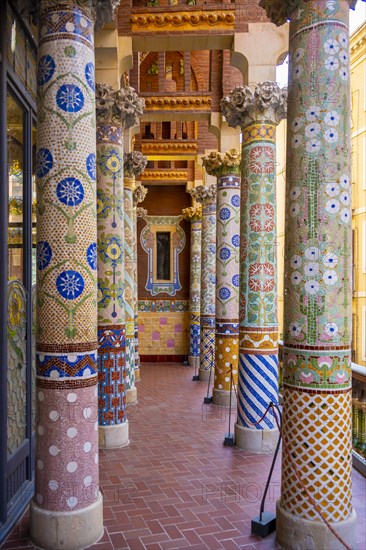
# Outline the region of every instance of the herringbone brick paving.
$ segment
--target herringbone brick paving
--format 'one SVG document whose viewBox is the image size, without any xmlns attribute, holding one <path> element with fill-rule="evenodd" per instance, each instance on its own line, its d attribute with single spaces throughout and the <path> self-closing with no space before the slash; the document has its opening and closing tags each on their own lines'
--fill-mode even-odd
<svg viewBox="0 0 366 550">
<path fill-rule="evenodd" d="M 249 454 L 238 449 L 223 446 L 224 435 L 227 430 L 228 411 L 213 405 L 202 405 L 208 383 L 192 381 L 192 369 L 175 364 L 159 364 L 153 363 L 141 366 L 141 380 L 138 384 L 138 404 L 128 408 L 130 443 L 126 448 L 100 452 L 100 486 L 104 499 L 104 537 L 87 550 L 170 550 L 178 549 L 201 550 L 239 549 L 252 550 L 271 550 L 277 548 L 274 534 L 264 539 L 250 535 L 250 520 L 258 514 L 265 483 L 272 457 Z M 354 505 L 358 514 L 358 548 L 365 550 L 365 479 L 354 470 Z M 23 550 L 33 548 L 28 539 L 28 517 L 26 513 L 1 548 Z M 280 492 L 280 464 L 277 463 L 267 499 L 266 510 L 273 511 Z"/>
</svg>

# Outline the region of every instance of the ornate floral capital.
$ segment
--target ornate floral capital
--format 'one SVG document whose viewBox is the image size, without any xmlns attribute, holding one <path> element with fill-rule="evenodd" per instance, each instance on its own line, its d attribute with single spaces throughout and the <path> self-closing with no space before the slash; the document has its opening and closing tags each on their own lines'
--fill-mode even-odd
<svg viewBox="0 0 366 550">
<path fill-rule="evenodd" d="M 202 185 L 190 190 L 189 192 L 194 199 L 198 202 L 202 204 L 212 202 L 216 202 L 217 193 L 217 189 L 215 184 L 206 187 Z"/>
<path fill-rule="evenodd" d="M 144 170 L 147 164 L 147 158 L 138 151 L 134 151 L 130 153 L 124 153 L 124 175 L 131 178 L 135 177 L 141 174 Z"/>
<path fill-rule="evenodd" d="M 241 158 L 239 153 L 236 149 L 232 149 L 227 151 L 224 156 L 218 152 L 214 152 L 210 153 L 208 157 L 203 157 L 202 163 L 206 170 L 207 174 L 213 175 L 217 177 L 228 174 L 236 173 L 240 173 L 240 166 Z"/>
<path fill-rule="evenodd" d="M 137 207 L 136 212 L 138 218 L 145 218 L 143 217 L 147 216 L 148 212 L 147 210 L 141 207 Z"/>
<path fill-rule="evenodd" d="M 129 87 L 125 87 L 115 92 L 110 85 L 103 83 L 96 83 L 96 109 L 97 121 L 103 123 L 118 123 L 122 125 L 125 130 L 137 124 L 143 113 L 144 107 L 144 100 L 139 97 L 133 88 Z"/>
<path fill-rule="evenodd" d="M 140 184 L 138 185 L 137 185 L 133 191 L 133 205 L 136 206 L 140 203 L 143 202 L 148 192 L 148 189 L 144 186 Z"/>
<path fill-rule="evenodd" d="M 227 121 L 230 127 L 235 127 L 239 126 L 243 128 L 255 122 L 259 122 L 277 124 L 286 116 L 287 106 L 287 88 L 282 88 L 275 82 L 269 81 L 265 81 L 258 84 L 253 92 L 249 86 L 240 86 L 235 88 L 230 94 L 221 100 L 221 110 Z"/>
<path fill-rule="evenodd" d="M 116 10 L 120 3 L 120 0 L 94 0 L 96 13 L 95 28 L 97 30 L 101 29 L 104 25 L 106 23 L 110 22 L 114 20 Z"/>
<path fill-rule="evenodd" d="M 202 216 L 202 206 L 200 205 L 196 207 L 189 207 L 182 210 L 183 218 L 188 221 L 196 221 L 201 220 Z"/>
</svg>

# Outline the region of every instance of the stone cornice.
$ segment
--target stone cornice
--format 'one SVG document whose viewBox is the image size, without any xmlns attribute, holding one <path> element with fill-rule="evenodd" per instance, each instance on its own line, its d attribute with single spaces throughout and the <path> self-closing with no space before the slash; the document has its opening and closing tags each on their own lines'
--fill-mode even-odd
<svg viewBox="0 0 366 550">
<path fill-rule="evenodd" d="M 145 97 L 145 106 L 147 111 L 166 110 L 180 110 L 184 111 L 191 110 L 211 110 L 211 94 L 201 94 L 199 95 L 184 95 L 180 96 L 172 95 L 159 96 Z"/>
<path fill-rule="evenodd" d="M 310 0 L 260 0 L 259 6 L 265 9 L 267 17 L 276 25 L 279 26 L 285 23 L 291 19 L 291 15 L 298 7 L 302 2 Z M 356 4 L 357 0 L 347 0 L 350 6 L 353 10 Z M 326 0 L 321 0 L 325 3 L 326 3 Z"/>
<path fill-rule="evenodd" d="M 129 153 L 124 153 L 124 175 L 129 178 L 135 177 L 141 174 L 144 170 L 147 164 L 147 160 L 141 152 L 137 151 L 134 151 Z"/>
<path fill-rule="evenodd" d="M 189 207 L 182 210 L 183 218 L 188 221 L 198 221 L 202 219 L 202 206 L 200 205 L 196 207 Z"/>
<path fill-rule="evenodd" d="M 281 89 L 276 82 L 269 81 L 265 81 L 258 84 L 253 92 L 249 86 L 241 86 L 237 87 L 227 96 L 222 99 L 220 103 L 222 113 L 231 127 L 235 127 L 239 126 L 243 128 L 255 122 L 278 124 L 286 116 L 287 102 L 287 88 Z"/>
<path fill-rule="evenodd" d="M 145 181 L 165 181 L 169 180 L 176 181 L 187 181 L 187 169 L 150 169 L 149 170 L 145 170 L 141 177 Z"/>
<path fill-rule="evenodd" d="M 208 174 L 213 175 L 217 177 L 228 174 L 240 174 L 240 167 L 241 157 L 239 153 L 236 149 L 232 149 L 227 151 L 224 156 L 218 152 L 212 152 L 206 157 L 202 157 L 202 163 L 205 169 Z"/>
<path fill-rule="evenodd" d="M 140 184 L 138 185 L 137 185 L 133 191 L 133 205 L 136 206 L 140 203 L 144 201 L 148 192 L 148 189 L 144 186 Z"/>
<path fill-rule="evenodd" d="M 96 83 L 96 112 L 97 122 L 106 124 L 117 123 L 121 124 L 125 130 L 139 124 L 139 119 L 142 115 L 144 110 L 144 100 L 139 97 L 133 88 L 129 87 L 124 87 L 115 92 L 110 85 L 103 83 Z"/>
<path fill-rule="evenodd" d="M 217 194 L 217 189 L 215 184 L 213 184 L 207 187 L 201 185 L 189 191 L 189 192 L 194 199 L 201 204 L 210 203 L 216 202 Z"/>
<path fill-rule="evenodd" d="M 144 32 L 155 33 L 174 31 L 186 32 L 209 31 L 223 31 L 234 30 L 235 20 L 234 9 L 225 10 L 205 11 L 202 9 L 194 12 L 186 10 L 176 11 L 173 13 L 151 13 L 153 12 L 135 14 L 131 15 L 131 20 L 132 33 Z"/>
</svg>

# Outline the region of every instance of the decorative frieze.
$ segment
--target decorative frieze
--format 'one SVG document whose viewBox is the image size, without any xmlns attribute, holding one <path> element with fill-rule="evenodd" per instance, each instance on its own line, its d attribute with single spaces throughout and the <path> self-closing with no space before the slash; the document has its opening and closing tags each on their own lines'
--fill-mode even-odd
<svg viewBox="0 0 366 550">
<path fill-rule="evenodd" d="M 197 111 L 206 111 L 211 109 L 212 95 L 210 94 L 202 94 L 198 95 L 182 95 L 184 96 L 173 95 L 145 97 L 146 110 L 150 111 L 163 110 L 170 110 L 189 111 L 193 110 Z"/>
<path fill-rule="evenodd" d="M 187 32 L 208 31 L 212 32 L 213 28 L 216 32 L 223 31 L 234 30 L 235 20 L 235 15 L 234 10 L 200 11 L 181 11 L 175 11 L 174 14 L 167 13 L 161 14 L 148 13 L 139 15 L 135 14 L 131 16 L 131 29 L 133 33 L 144 32 L 159 33 L 172 31 Z"/>
</svg>

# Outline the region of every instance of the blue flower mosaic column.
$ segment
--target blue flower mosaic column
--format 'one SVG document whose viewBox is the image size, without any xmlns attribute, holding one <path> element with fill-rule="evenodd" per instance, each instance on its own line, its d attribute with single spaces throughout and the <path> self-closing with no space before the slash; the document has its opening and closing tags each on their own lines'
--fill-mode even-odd
<svg viewBox="0 0 366 550">
<path fill-rule="evenodd" d="M 125 360 L 126 349 L 125 336 L 124 269 L 123 165 L 123 132 L 132 122 L 131 117 L 127 117 L 123 108 L 123 102 L 126 91 L 125 87 L 115 93 L 107 84 L 97 84 L 96 95 L 97 130 L 97 217 L 98 239 L 98 336 L 99 348 L 98 352 L 99 372 L 99 445 L 103 448 L 114 448 L 127 445 L 129 440 L 128 423 L 126 415 Z M 137 95 L 128 90 L 130 99 L 139 101 Z"/>
<path fill-rule="evenodd" d="M 253 92 L 248 86 L 235 88 L 230 95 L 221 101 L 222 110 L 230 126 L 240 125 L 242 130 L 241 244 L 240 251 L 241 260 L 240 283 L 240 322 L 238 408 L 238 419 L 235 428 L 236 445 L 244 449 L 256 452 L 270 452 L 274 450 L 278 439 L 278 432 L 272 413 L 256 426 L 254 424 L 260 420 L 270 402 L 278 403 L 278 338 L 277 293 L 276 222 L 276 126 L 286 114 L 286 103 L 285 94 L 276 83 L 267 81 L 258 84 Z"/>
<path fill-rule="evenodd" d="M 30 509 L 30 534 L 33 543 L 43 548 L 74 550 L 92 545 L 103 533 L 103 505 L 99 488 L 98 456 L 97 347 L 96 179 L 95 100 L 94 67 L 94 28 L 96 3 L 67 0 L 60 5 L 52 0 L 38 1 L 39 33 L 38 70 L 37 185 L 37 254 L 36 411 L 35 495 Z M 98 7 L 106 7 L 107 2 L 101 2 Z"/>
<path fill-rule="evenodd" d="M 182 211 L 184 218 L 191 222 L 190 243 L 190 318 L 189 341 L 189 365 L 199 368 L 200 362 L 200 312 L 201 290 L 201 257 L 202 235 L 202 206 L 192 207 L 187 208 Z"/>
<path fill-rule="evenodd" d="M 135 384 L 135 267 L 136 263 L 135 256 L 135 233 L 133 205 L 133 192 L 135 185 L 135 176 L 139 175 L 145 168 L 147 161 L 143 155 L 139 152 L 125 153 L 124 162 L 124 226 L 125 248 L 125 301 L 126 323 L 126 377 L 127 399 L 128 404 L 137 402 L 137 390 Z"/>
<path fill-rule="evenodd" d="M 290 18 L 290 50 L 286 218 L 284 318 L 283 435 L 282 488 L 277 508 L 277 537 L 282 548 L 307 548 L 310 540 L 313 548 L 339 548 L 344 547 L 321 520 L 295 474 L 296 467 L 307 490 L 316 502 L 323 516 L 351 547 L 355 547 L 355 516 L 351 498 L 352 440 L 351 347 L 352 307 L 352 267 L 350 110 L 348 1 L 331 2 L 299 0 L 289 8 L 287 2 L 283 7 L 282 18 L 274 20 L 278 24 Z"/>
<path fill-rule="evenodd" d="M 231 367 L 232 369 L 233 382 L 236 386 L 238 381 L 239 343 L 239 257 L 240 235 L 240 154 L 234 149 L 227 152 L 224 157 L 219 153 L 212 153 L 207 157 L 203 157 L 203 164 L 207 173 L 217 177 L 217 225 L 216 284 L 216 315 L 215 338 L 215 354 L 216 358 L 213 395 L 213 403 L 220 405 L 230 405 Z M 231 399 L 235 404 L 235 392 L 233 388 Z"/>
<path fill-rule="evenodd" d="M 136 206 L 140 203 L 143 202 L 146 196 L 148 189 L 139 183 L 134 189 L 133 194 L 133 206 L 134 204 L 133 213 L 134 247 L 134 334 L 135 356 L 135 381 L 140 381 L 140 359 L 138 349 L 138 264 L 137 259 L 138 255 L 137 238 L 137 219 L 142 212 L 146 215 L 147 211 L 142 208 Z"/>
<path fill-rule="evenodd" d="M 209 187 L 199 186 L 190 191 L 193 198 L 198 202 L 202 204 L 202 235 L 201 278 L 201 295 L 200 318 L 200 363 L 199 376 L 200 380 L 207 380 L 209 376 L 210 370 L 214 368 L 215 362 L 215 299 L 216 277 L 216 185 L 210 185 Z"/>
</svg>

